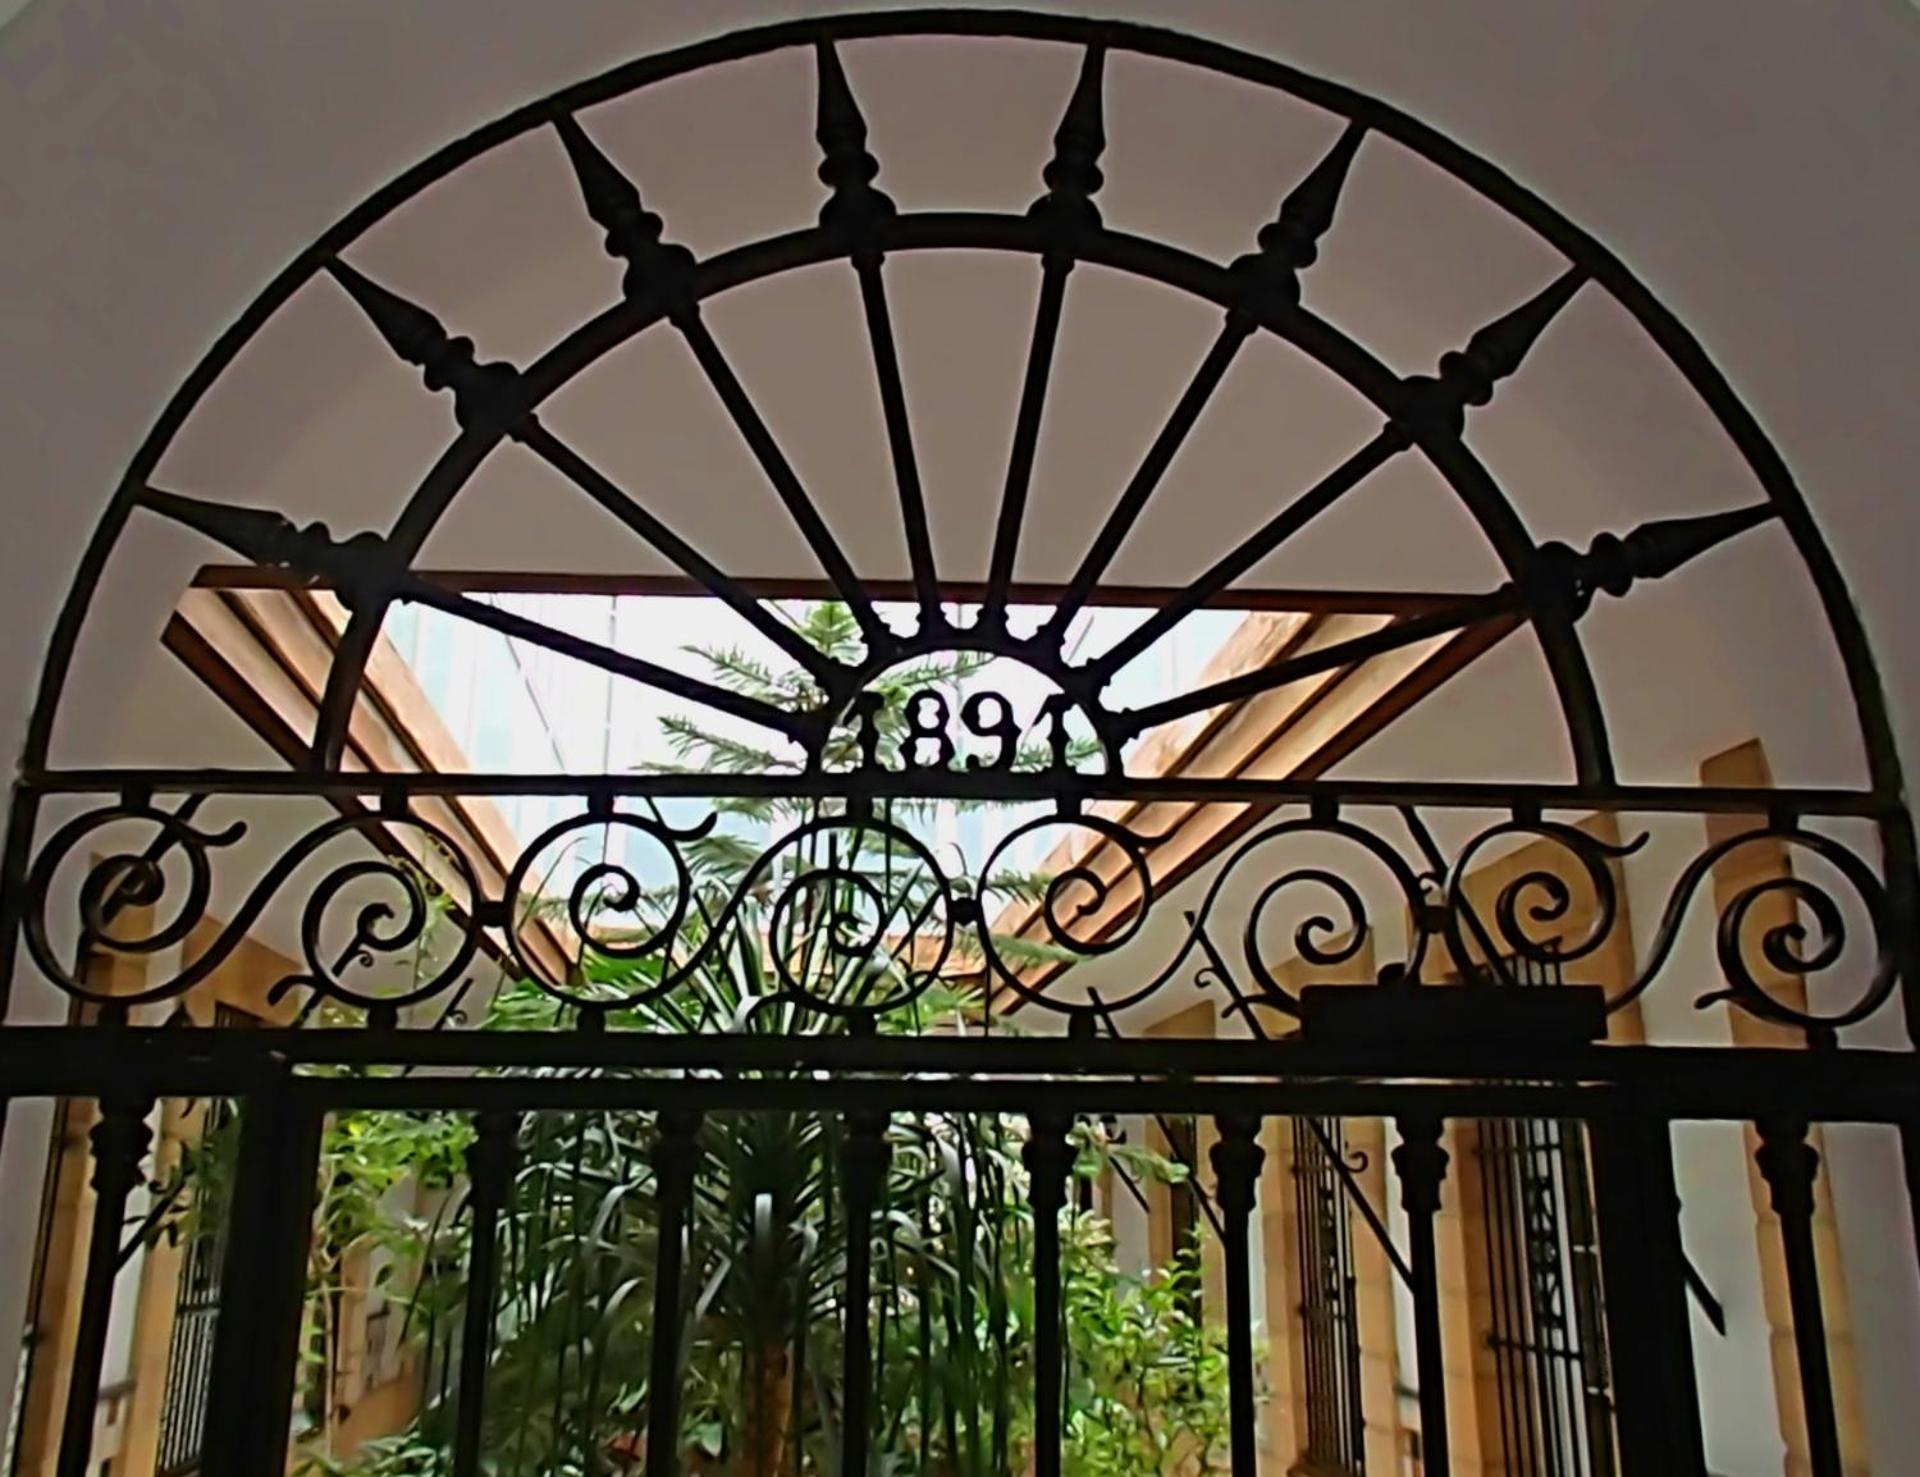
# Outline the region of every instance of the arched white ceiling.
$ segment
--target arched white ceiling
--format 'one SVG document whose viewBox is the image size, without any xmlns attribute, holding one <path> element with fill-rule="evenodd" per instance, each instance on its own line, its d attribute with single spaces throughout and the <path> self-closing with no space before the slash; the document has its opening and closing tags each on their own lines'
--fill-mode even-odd
<svg viewBox="0 0 1920 1477">
<path fill-rule="evenodd" d="M 1101 7 L 1231 41 L 1381 95 L 1492 158 L 1612 246 L 1695 330 L 1780 442 L 1856 589 L 1906 733 L 1920 732 L 1911 554 L 1919 521 L 1903 482 L 1920 440 L 1902 393 L 1920 377 L 1920 303 L 1909 265 L 1920 222 L 1920 19 L 1891 0 L 1804 6 L 1696 2 L 1243 4 L 1190 2 Z M 624 58 L 811 7 L 765 4 L 532 6 L 427 0 L 410 5 L 119 7 L 68 0 L 31 7 L 0 32 L 1 427 L 9 533 L 0 554 L 10 640 L 0 654 L 0 744 L 12 750 L 55 603 L 120 466 L 192 360 L 284 261 L 370 189 L 467 127 Z M 1627 776 L 1661 778 L 1769 716 L 1783 779 L 1849 778 L 1840 687 L 1797 632 L 1811 607 L 1771 532 L 1667 590 L 1594 615 L 1594 647 Z M 448 431 L 447 417 L 321 282 L 239 364 L 163 469 L 180 490 L 283 506 L 346 531 L 383 521 Z M 1576 540 L 1650 516 L 1750 502 L 1756 490 L 1656 355 L 1600 300 L 1579 303 L 1471 435 L 1540 533 Z M 615 290 L 550 140 L 527 139 L 393 220 L 353 254 L 500 356 L 527 358 Z M 1363 157 L 1308 300 L 1411 373 L 1556 270 L 1544 249 L 1386 148 Z M 1129 61 L 1112 72 L 1108 218 L 1218 257 L 1240 249 L 1329 136 L 1327 121 L 1283 100 Z M 811 218 L 818 205 L 804 57 L 767 59 L 609 107 L 593 121 L 680 239 L 704 251 Z M 904 203 L 1017 205 L 1032 195 L 1072 58 L 979 42 L 971 68 L 925 42 L 848 51 L 889 187 Z M 980 559 L 1012 398 L 1031 300 L 1029 262 L 896 262 L 903 344 L 941 543 L 959 573 Z M 1030 577 L 1070 563 L 1212 326 L 1203 309 L 1082 269 L 1038 481 Z M 866 513 L 885 492 L 845 278 L 821 271 L 716 303 L 711 316 L 868 573 L 897 574 L 897 540 Z M 1117 574 L 1176 581 L 1359 437 L 1369 423 L 1347 399 L 1269 345 L 1223 395 Z M 639 345 L 550 411 L 744 570 L 804 568 L 780 523 L 731 513 L 763 493 L 664 341 Z M 1373 486 L 1269 569 L 1274 581 L 1484 585 L 1494 572 L 1434 481 L 1411 470 Z M 437 563 L 621 567 L 629 555 L 559 489 L 503 458 L 431 550 Z M 87 651 L 78 747 L 137 726 L 152 633 L 202 547 L 175 533 L 153 533 L 113 570 L 108 625 Z M 1552 768 L 1514 712 L 1544 687 L 1518 647 L 1452 697 L 1451 724 L 1410 726 L 1362 756 L 1390 770 Z"/>
</svg>

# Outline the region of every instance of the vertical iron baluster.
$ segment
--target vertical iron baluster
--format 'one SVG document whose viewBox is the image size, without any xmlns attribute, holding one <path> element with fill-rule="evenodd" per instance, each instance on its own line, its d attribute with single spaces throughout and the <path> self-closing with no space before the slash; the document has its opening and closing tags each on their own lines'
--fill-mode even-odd
<svg viewBox="0 0 1920 1477">
<path fill-rule="evenodd" d="M 843 1190 L 847 1263 L 843 1339 L 843 1453 L 840 1469 L 841 1477 L 865 1477 L 869 1463 L 872 1372 L 870 1316 L 872 1216 L 890 1154 L 886 1138 L 887 1116 L 883 1113 L 850 1113 L 843 1153 Z"/>
<path fill-rule="evenodd" d="M 1905 1177 L 1909 1199 L 1910 1225 L 1915 1241 L 1916 1254 L 1920 1256 L 1920 1116 L 1910 1114 L 1900 1119 L 1899 1128 Z M 1915 1030 L 1920 1032 L 1920 1024 L 1916 1024 Z"/>
<path fill-rule="evenodd" d="M 1303 1456 L 1311 1455 L 1317 1422 L 1315 1404 L 1319 1390 L 1311 1369 L 1316 1325 L 1312 1294 L 1313 1278 L 1311 1219 L 1306 1187 L 1309 1178 L 1308 1149 L 1301 1117 L 1295 1116 L 1291 1121 L 1289 1173 L 1293 1182 L 1295 1249 L 1301 1295 L 1293 1310 L 1298 1317 L 1307 1427 L 1300 1437 Z"/>
<path fill-rule="evenodd" d="M 1021 1154 L 1029 1175 L 1029 1191 L 1035 1224 L 1034 1259 L 1035 1374 L 1034 1477 L 1060 1477 L 1061 1459 L 1063 1368 L 1059 1217 L 1065 1202 L 1067 1177 L 1073 1154 L 1067 1138 L 1069 1118 L 1051 1112 L 1029 1115 L 1029 1136 Z"/>
<path fill-rule="evenodd" d="M 285 1470 L 312 1236 L 323 1114 L 295 1096 L 283 1062 L 269 1081 L 240 1100 L 241 1140 L 229 1213 L 231 1228 L 221 1279 L 223 1298 L 216 1332 L 202 1473 L 207 1477 L 252 1477 Z"/>
<path fill-rule="evenodd" d="M 650 1353 L 648 1430 L 645 1467 L 646 1477 L 673 1477 L 679 1466 L 679 1376 L 685 1236 L 698 1153 L 699 1113 L 663 1112 L 659 1115 L 658 1134 L 653 1153 L 657 1231 L 656 1276 Z"/>
<path fill-rule="evenodd" d="M 1705 1466 L 1685 1285 L 1670 1130 L 1666 1121 L 1644 1104 L 1626 1103 L 1590 1121 L 1599 1249 L 1606 1292 L 1604 1307 L 1611 1345 L 1617 1356 L 1613 1367 L 1620 1448 L 1626 1477 L 1650 1473 L 1702 1477 Z"/>
<path fill-rule="evenodd" d="M 56 1477 L 84 1477 L 92 1470 L 91 1451 L 105 1352 L 128 1195 L 138 1180 L 140 1165 L 151 1137 L 146 1120 L 153 1100 L 140 1097 L 107 1097 L 100 1100 L 100 1117 L 90 1133 L 93 1161 L 92 1184 L 95 1196 L 81 1304 L 76 1327 Z"/>
<path fill-rule="evenodd" d="M 1808 1141 L 1808 1125 L 1804 1119 L 1774 1117 L 1758 1121 L 1761 1143 L 1755 1157 L 1769 1188 L 1772 1207 L 1780 1221 L 1797 1359 L 1805 1411 L 1810 1460 L 1814 1477 L 1842 1477 L 1838 1430 L 1813 1234 L 1814 1188 L 1820 1157 Z"/>
<path fill-rule="evenodd" d="M 924 1477 L 931 1471 L 932 1445 L 934 1426 L 933 1372 L 932 1272 L 928 1250 L 933 1241 L 930 1178 L 922 1178 L 918 1201 L 919 1229 L 916 1263 L 916 1287 L 918 1303 L 918 1433 L 917 1472 Z M 919 1138 L 931 1165 L 935 1147 L 923 1114 L 919 1124 Z"/>
<path fill-rule="evenodd" d="M 1210 1152 L 1222 1218 L 1228 1351 L 1231 1470 L 1235 1477 L 1255 1477 L 1259 1461 L 1256 1442 L 1251 1280 L 1249 1261 L 1249 1223 L 1254 1208 L 1256 1184 L 1265 1155 L 1257 1140 L 1260 1121 L 1257 1116 L 1223 1115 L 1217 1118 L 1218 1137 Z"/>
<path fill-rule="evenodd" d="M 476 1115 L 476 1137 L 467 1151 L 471 1237 L 458 1384 L 458 1405 L 453 1454 L 453 1477 L 474 1477 L 479 1469 L 481 1430 L 493 1330 L 498 1264 L 498 1230 L 500 1213 L 507 1199 L 514 1164 L 518 1116 L 510 1111 L 488 1110 Z"/>
<path fill-rule="evenodd" d="M 1581 1421 L 1570 1282 L 1562 1240 L 1565 1228 L 1566 1194 L 1558 1172 L 1563 1143 L 1558 1120 L 1535 1120 L 1540 1149 L 1538 1183 L 1551 1200 L 1550 1243 L 1543 1243 L 1550 1279 L 1546 1285 L 1553 1345 L 1558 1426 L 1556 1468 L 1576 1474 L 1584 1469 L 1580 1453 Z"/>
<path fill-rule="evenodd" d="M 1424 1477 L 1450 1477 L 1450 1462 L 1434 1219 L 1440 1209 L 1441 1188 L 1450 1157 L 1440 1144 L 1442 1121 L 1436 1114 L 1420 1112 L 1401 1115 L 1396 1121 L 1401 1141 L 1390 1156 L 1401 1180 L 1402 1204 L 1408 1215 L 1415 1310 L 1415 1335 Z"/>
</svg>

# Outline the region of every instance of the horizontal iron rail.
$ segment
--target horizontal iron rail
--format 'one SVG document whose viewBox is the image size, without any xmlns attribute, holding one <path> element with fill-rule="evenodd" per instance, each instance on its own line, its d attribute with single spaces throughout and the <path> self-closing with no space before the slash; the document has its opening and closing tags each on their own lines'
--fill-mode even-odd
<svg viewBox="0 0 1920 1477">
<path fill-rule="evenodd" d="M 311 1029 L 189 1032 L 171 1028 L 26 1026 L 0 1029 L 0 1091 L 8 1096 L 91 1095 L 104 1088 L 201 1097 L 246 1091 L 287 1067 L 354 1069 L 415 1065 L 433 1070 L 409 1076 L 307 1075 L 300 1087 L 329 1101 L 461 1106 L 708 1101 L 738 1107 L 888 1105 L 898 1108 L 1060 1106 L 1073 1112 L 1260 1112 L 1379 1116 L 1408 1101 L 1451 1115 L 1585 1116 L 1618 1088 L 1674 1119 L 1745 1119 L 1788 1103 L 1817 1119 L 1892 1123 L 1920 1112 L 1920 1081 L 1910 1052 L 1411 1042 L 1363 1046 L 1219 1040 L 1125 1040 L 1094 1043 L 1063 1037 L 674 1036 L 615 1031 L 577 1033 Z"/>
<path fill-rule="evenodd" d="M 21 788 L 41 795 L 198 794 L 352 797 L 576 795 L 586 797 L 712 798 L 773 797 L 793 799 L 865 798 L 930 800 L 987 798 L 1007 803 L 1123 801 L 1292 805 L 1337 809 L 1412 806 L 1529 813 L 1596 810 L 1656 813 L 1879 817 L 1900 812 L 1899 796 L 1842 788 L 1763 789 L 1672 785 L 1576 785 L 1366 781 L 1281 781 L 1213 778 L 1037 774 L 926 770 L 796 774 L 321 773 L 249 769 L 128 768 L 35 770 L 21 775 Z"/>
<path fill-rule="evenodd" d="M 503 569 L 434 568 L 412 569 L 412 579 L 464 594 L 515 594 L 712 599 L 711 591 L 684 575 L 669 573 L 622 573 Z M 1217 594 L 1205 607 L 1233 611 L 1326 614 L 1352 613 L 1415 616 L 1446 607 L 1475 592 L 1360 588 L 1308 588 L 1236 585 Z M 248 564 L 212 563 L 202 566 L 193 579 L 194 588 L 232 590 L 336 590 L 335 580 L 289 569 Z M 742 576 L 733 583 L 758 600 L 824 602 L 836 598 L 832 587 L 821 578 L 800 576 Z M 1146 584 L 1101 584 L 1085 602 L 1091 609 L 1157 607 L 1186 586 Z M 1016 580 L 1008 589 L 1011 606 L 1052 606 L 1066 596 L 1067 584 Z M 911 604 L 919 597 L 912 580 L 876 578 L 861 581 L 872 600 L 888 604 Z M 983 581 L 941 579 L 936 589 L 943 604 L 980 605 L 987 589 Z"/>
</svg>

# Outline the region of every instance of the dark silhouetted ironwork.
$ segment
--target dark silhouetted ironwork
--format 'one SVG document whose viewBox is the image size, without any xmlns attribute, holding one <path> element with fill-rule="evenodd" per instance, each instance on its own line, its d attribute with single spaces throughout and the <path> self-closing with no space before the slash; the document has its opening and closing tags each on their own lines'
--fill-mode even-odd
<svg viewBox="0 0 1920 1477">
<path fill-rule="evenodd" d="M 874 1126 L 895 1113 L 991 1111 L 1024 1117 L 1035 1216 L 1034 1472 L 1061 1470 L 1064 1334 L 1057 1272 L 1070 1124 L 1101 1113 L 1216 1117 L 1219 1233 L 1226 1248 L 1233 1470 L 1251 1471 L 1254 1445 L 1248 1226 L 1263 1118 L 1294 1117 L 1313 1239 L 1321 1460 L 1363 1461 L 1350 1282 L 1349 1206 L 1382 1238 L 1412 1296 L 1427 1477 L 1450 1466 L 1434 1223 L 1449 1165 L 1450 1119 L 1498 1126 L 1485 1135 L 1492 1224 L 1509 1247 L 1504 1355 L 1552 1397 L 1514 1407 L 1512 1450 L 1537 1436 L 1535 1471 L 1612 1469 L 1601 1459 L 1611 1400 L 1619 1467 L 1627 1473 L 1701 1476 L 1670 1125 L 1683 1118 L 1762 1119 L 1761 1168 L 1776 1199 L 1787 1259 L 1808 1429 L 1817 1473 L 1838 1473 L 1837 1437 L 1813 1254 L 1810 1123 L 1840 1118 L 1897 1126 L 1920 1188 L 1920 1086 L 1908 1052 L 1864 1050 L 1847 1033 L 1894 1004 L 1920 1029 L 1920 910 L 1899 764 L 1869 646 L 1828 551 L 1783 460 L 1699 344 L 1594 237 L 1501 172 L 1392 106 L 1261 57 L 1160 29 L 994 9 L 803 18 L 640 58 L 485 124 L 380 189 L 295 258 L 194 367 L 136 450 L 78 570 L 52 634 L 0 852 L 0 991 L 29 967 L 93 1010 L 99 1024 L 0 1029 L 0 1083 L 8 1096 L 96 1096 L 98 1200 L 58 1471 L 87 1470 L 124 1200 L 142 1168 L 146 1104 L 164 1095 L 228 1095 L 243 1106 L 206 1405 L 206 1477 L 285 1470 L 307 1237 L 322 1115 L 345 1105 L 477 1114 L 472 1313 L 464 1323 L 456 1470 L 477 1470 L 492 1306 L 491 1210 L 512 1152 L 512 1115 L 595 1106 L 654 1114 L 658 1260 L 644 1457 L 650 1477 L 678 1466 L 684 1241 L 702 1113 L 786 1109 L 846 1118 L 848 1208 L 866 1207 Z M 1783 539 L 1800 556 L 1845 667 L 1866 779 L 1853 788 L 1724 789 L 1622 783 L 1580 630 L 1595 596 L 1685 574 L 1730 540 Z M 154 519 L 186 527 L 284 585 L 335 591 L 346 609 L 309 742 L 292 769 L 74 769 L 56 763 L 54 738 L 77 647 L 111 558 L 132 558 Z M 791 771 L 740 774 L 373 774 L 346 767 L 347 738 L 382 624 L 397 602 L 427 606 L 755 726 L 792 747 Z M 1157 726 L 1454 633 L 1526 627 L 1537 642 L 1567 731 L 1568 784 L 1157 775 L 1128 770 L 1131 741 Z M 255 488 L 211 497 L 167 488 L 160 463 L 206 395 L 298 290 L 325 275 L 385 347 L 451 406 L 451 439 L 386 527 L 339 536 L 257 504 Z M 1604 298 L 1646 333 L 1753 472 L 1759 493 L 1600 536 L 1581 549 L 1537 540 L 1464 435 L 1567 310 Z M 510 441 L 554 472 L 776 647 L 812 688 L 789 708 L 727 689 L 475 598 L 420 567 L 422 548 L 495 450 Z M 1495 588 L 1405 602 L 1372 634 L 1283 657 L 1263 669 L 1128 708 L 1113 676 L 1196 610 L 1240 597 L 1241 581 L 1397 458 L 1420 458 L 1441 478 L 1500 562 Z M 724 569 L 540 418 L 578 376 L 656 329 L 677 335 L 862 639 L 857 657 L 818 651 L 773 609 L 766 583 Z M 423 304 L 350 260 L 373 227 L 438 181 L 490 151 L 531 136 L 571 171 L 585 218 L 620 266 L 618 298 L 522 365 L 486 359 Z M 1170 289 L 1224 316 L 1129 480 L 1095 510 L 1099 520 L 1053 605 L 1028 635 L 1008 618 L 1071 273 L 1080 264 Z M 1253 530 L 1107 649 L 1082 655 L 1068 644 L 1245 346 L 1257 336 L 1286 344 L 1361 397 L 1373 434 L 1324 477 L 1255 511 Z M 1306 272 L 1336 240 L 1344 184 L 1377 149 L 1407 150 L 1531 233 L 1557 260 L 1552 277 L 1418 376 L 1401 376 L 1308 304 Z M 1323 111 L 1338 128 L 1249 248 L 1230 262 L 1116 228 L 1098 205 L 1114 57 L 1150 59 L 1277 91 Z M 1036 307 L 983 581 L 961 583 L 939 565 L 884 270 L 903 253 L 1006 252 L 1035 262 Z M 906 583 L 868 578 L 844 549 L 702 314 L 733 289 L 804 268 L 838 264 L 855 274 L 899 506 Z M 772 236 L 702 257 L 672 239 L 641 191 L 592 137 L 597 106 L 675 77 L 797 47 L 812 60 L 819 215 Z M 881 184 L 849 60 L 876 37 L 1011 37 L 1077 62 L 1036 199 L 1023 211 L 902 209 Z M 1717 901 L 1710 1003 L 1799 1031 L 1809 1052 L 1601 1045 L 1607 1017 L 1676 972 L 1669 966 L 1717 863 L 1744 847 L 1777 848 L 1805 866 Z M 1623 918 L 1615 848 L 1577 825 L 1590 812 L 1725 815 L 1744 820 L 1672 867 L 1666 901 L 1632 975 L 1610 1000 L 1579 978 Z M 811 928 L 813 948 L 770 951 L 766 1004 L 832 1028 L 694 1038 L 619 1030 L 617 1012 L 666 998 L 759 926 L 749 897 L 769 908 L 773 934 Z M 295 923 L 303 1029 L 161 1030 L 143 1007 L 180 998 L 231 957 L 271 906 Z M 996 940 L 984 881 L 1040 827 L 1099 845 L 1044 881 L 1031 931 L 1068 961 L 1136 946 L 1098 994 L 1069 971 L 1043 982 Z M 1246 806 L 1251 818 L 1183 926 L 1151 931 L 1156 803 Z M 969 652 L 1023 664 L 1051 695 L 1030 713 L 994 692 L 908 697 L 906 744 L 882 742 L 880 678 L 905 661 Z M 961 967 L 1065 1034 L 889 1035 L 877 1023 Z M 608 934 L 592 925 L 644 879 L 611 859 L 562 899 L 541 897 L 543 850 L 621 833 L 662 860 L 659 928 Z M 731 897 L 695 896 L 696 851 L 728 808 L 750 799 L 808 805 L 807 818 L 769 840 Z M 419 1029 L 419 1017 L 450 1026 L 484 954 L 504 961 L 565 1004 L 571 1030 Z M 1342 1117 L 1387 1117 L 1409 1230 L 1404 1258 L 1358 1191 L 1330 1126 Z M 948 800 L 1032 807 L 991 855 L 968 867 L 899 822 L 893 804 Z M 560 817 L 516 857 L 473 856 L 447 823 L 450 805 L 487 796 L 566 797 Z M 1218 983 L 1253 1039 L 1194 1041 L 1126 1038 L 1129 1012 L 1168 989 Z M 234 876 L 256 806 L 320 799 L 337 812 Z M 859 1407 L 876 1360 L 856 1315 L 845 1327 L 846 1458 L 860 1470 L 869 1425 Z M 1381 956 L 1372 987 L 1283 985 L 1275 939 L 1311 973 Z M 1555 855 L 1487 900 L 1467 884 L 1485 862 L 1529 843 Z M 399 988 L 377 982 L 444 912 L 448 947 Z M 889 983 L 851 1001 L 822 987 L 833 972 L 885 955 Z M 819 886 L 856 887 L 869 911 L 821 925 L 805 904 Z M 111 991 L 86 962 L 145 959 L 153 972 L 136 992 Z M 894 863 L 877 882 L 835 860 L 884 841 Z M 568 949 L 530 948 L 518 924 L 537 903 Z M 1138 898 L 1117 931 L 1093 933 L 1088 918 L 1120 890 Z M 857 1312 L 874 1263 L 863 1233 L 848 1257 Z M 1541 970 L 1570 980 L 1555 991 L 1502 986 Z M 914 614 L 900 628 L 881 618 L 881 601 L 910 596 Z M 1820 988 L 1783 998 L 1780 977 L 1819 978 Z M 1587 931 L 1566 937 L 1578 886 Z"/>
</svg>

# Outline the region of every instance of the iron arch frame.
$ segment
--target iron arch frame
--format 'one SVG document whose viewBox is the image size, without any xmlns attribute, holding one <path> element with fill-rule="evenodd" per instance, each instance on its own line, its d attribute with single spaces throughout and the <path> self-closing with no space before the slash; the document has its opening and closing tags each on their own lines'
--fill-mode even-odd
<svg viewBox="0 0 1920 1477">
<path fill-rule="evenodd" d="M 404 172 L 346 214 L 276 276 L 218 339 L 178 388 L 136 452 L 85 553 L 57 622 L 22 756 L 28 772 L 46 767 L 71 653 L 108 556 L 163 455 L 209 389 L 277 310 L 365 233 L 423 191 L 485 152 L 627 93 L 701 70 L 790 48 L 869 39 L 940 36 L 1029 40 L 1082 48 L 1092 46 L 1187 65 L 1283 92 L 1401 145 L 1496 206 L 1552 246 L 1624 308 L 1681 374 L 1741 454 L 1784 524 L 1811 575 L 1846 669 L 1858 712 L 1872 787 L 1884 796 L 1902 795 L 1898 756 L 1871 652 L 1839 571 L 1784 459 L 1697 339 L 1609 249 L 1497 166 L 1387 103 L 1265 57 L 1163 28 L 1028 12 L 931 9 L 844 15 L 762 26 L 632 61 L 535 101 L 467 134 Z M 1264 323 L 1348 382 L 1385 414 L 1394 414 L 1400 379 L 1338 331 L 1303 312 L 1283 324 Z M 850 249 L 816 228 L 738 249 L 701 264 L 702 297 L 790 268 L 850 256 Z M 1095 243 L 1106 264 L 1230 306 L 1220 267 L 1173 248 L 1102 231 Z M 1517 518 L 1466 449 L 1434 435 L 1420 444 L 1462 497 L 1498 504 L 1475 511 L 1511 572 L 1532 546 Z M 527 372 L 540 399 L 647 324 L 629 304 L 608 310 L 574 331 Z M 884 249 L 947 246 L 1036 252 L 1045 248 L 1018 217 L 934 214 Z M 459 459 L 475 455 L 456 442 L 416 496 L 415 504 L 456 494 Z M 1608 770 L 1603 730 L 1590 739 L 1574 738 L 1584 780 L 1603 780 Z M 1583 708 L 1591 698 L 1565 695 L 1563 678 L 1563 702 Z"/>
</svg>

